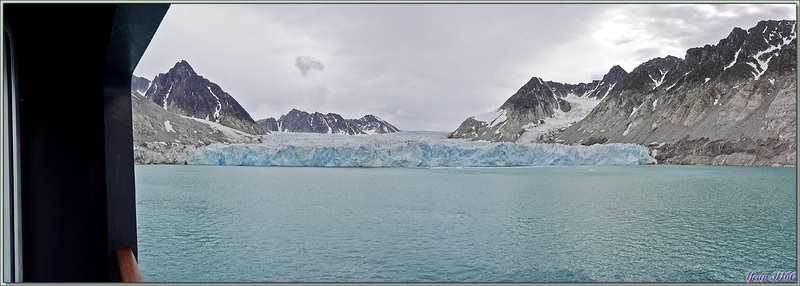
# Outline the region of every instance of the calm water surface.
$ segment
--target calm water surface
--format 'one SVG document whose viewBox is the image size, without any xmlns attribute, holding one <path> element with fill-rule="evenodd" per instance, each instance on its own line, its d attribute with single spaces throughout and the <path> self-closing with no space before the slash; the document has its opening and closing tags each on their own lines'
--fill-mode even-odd
<svg viewBox="0 0 800 286">
<path fill-rule="evenodd" d="M 608 166 L 416 169 L 406 168 L 323 168 L 136 165 L 136 182 L 139 264 L 147 282 L 211 282 L 215 281 L 264 282 L 744 282 L 746 273 L 769 274 L 775 271 L 796 271 L 796 168 L 673 166 Z"/>
</svg>

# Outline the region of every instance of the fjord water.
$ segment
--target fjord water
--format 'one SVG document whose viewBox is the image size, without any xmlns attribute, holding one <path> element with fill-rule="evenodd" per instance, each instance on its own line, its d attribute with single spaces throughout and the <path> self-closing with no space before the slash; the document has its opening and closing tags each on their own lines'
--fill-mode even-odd
<svg viewBox="0 0 800 286">
<path fill-rule="evenodd" d="M 796 168 L 680 166 L 597 166 L 485 168 L 348 168 L 139 165 L 136 169 L 136 183 L 139 265 L 147 282 L 201 282 L 224 281 L 249 282 L 737 282 L 745 282 L 746 273 L 769 274 L 775 271 L 796 271 Z"/>
</svg>

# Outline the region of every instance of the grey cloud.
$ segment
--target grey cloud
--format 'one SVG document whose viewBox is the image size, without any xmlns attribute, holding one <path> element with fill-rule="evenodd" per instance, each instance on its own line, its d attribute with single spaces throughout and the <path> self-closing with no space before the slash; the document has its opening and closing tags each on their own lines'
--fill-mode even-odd
<svg viewBox="0 0 800 286">
<path fill-rule="evenodd" d="M 324 71 L 324 67 L 323 63 L 309 56 L 298 56 L 296 58 L 295 65 L 300 72 L 303 76 L 307 77 L 308 72 L 313 69 L 319 70 L 320 71 Z"/>
<path fill-rule="evenodd" d="M 781 5 L 753 5 L 731 4 L 714 4 L 712 5 L 633 5 L 627 6 L 629 14 L 643 19 L 644 29 L 656 37 L 675 40 L 678 45 L 685 49 L 702 46 L 706 44 L 716 44 L 721 39 L 727 36 L 735 26 L 746 29 L 756 25 L 761 20 L 782 20 L 787 15 L 795 14 L 791 6 Z M 789 19 L 795 19 L 791 15 Z"/>
<path fill-rule="evenodd" d="M 635 40 L 634 38 L 630 37 L 624 37 L 617 39 L 612 42 L 616 45 L 623 45 L 631 42 Z"/>
<path fill-rule="evenodd" d="M 333 112 L 348 117 L 359 117 L 368 113 L 377 115 L 406 130 L 453 130 L 466 118 L 498 107 L 532 76 L 568 83 L 586 82 L 600 78 L 614 65 L 622 65 L 628 72 L 647 59 L 669 55 L 684 57 L 686 49 L 716 43 L 735 27 L 748 28 L 765 19 L 794 19 L 794 5 L 734 5 L 590 4 L 504 4 L 500 5 L 484 4 L 298 4 L 228 5 L 173 4 L 134 73 L 152 79 L 157 73 L 165 72 L 179 59 L 187 59 L 198 73 L 218 84 L 252 113 L 261 105 L 268 106 L 257 117 L 279 116 L 294 107 L 308 111 Z M 594 35 L 608 21 L 619 21 L 634 30 L 613 32 L 619 45 L 600 43 Z M 323 63 L 309 55 L 323 56 L 329 71 L 310 85 L 307 78 L 290 76 L 298 70 L 306 77 L 314 70 L 323 71 Z M 285 61 L 296 57 L 294 68 Z"/>
</svg>

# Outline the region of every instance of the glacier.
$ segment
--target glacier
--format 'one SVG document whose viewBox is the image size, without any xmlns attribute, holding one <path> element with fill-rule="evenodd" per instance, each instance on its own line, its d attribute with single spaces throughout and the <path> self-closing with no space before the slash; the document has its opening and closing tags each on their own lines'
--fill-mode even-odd
<svg viewBox="0 0 800 286">
<path fill-rule="evenodd" d="M 534 166 L 601 165 L 639 165 L 657 163 L 647 148 L 641 145 L 616 143 L 587 146 L 574 146 L 559 144 L 549 144 L 533 143 L 529 144 L 480 142 L 446 138 L 448 132 L 404 131 L 404 132 L 358 136 L 353 136 L 338 134 L 327 134 L 276 132 L 262 137 L 262 144 L 222 144 L 216 143 L 189 151 L 186 163 L 196 165 L 276 166 L 343 167 L 459 167 Z"/>
</svg>

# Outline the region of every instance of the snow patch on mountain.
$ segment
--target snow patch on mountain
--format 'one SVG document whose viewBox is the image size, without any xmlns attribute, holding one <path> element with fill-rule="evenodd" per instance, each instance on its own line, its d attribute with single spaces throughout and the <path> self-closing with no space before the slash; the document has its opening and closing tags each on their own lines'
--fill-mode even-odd
<svg viewBox="0 0 800 286">
<path fill-rule="evenodd" d="M 736 53 L 732 62 L 723 69 L 724 70 L 726 70 L 734 65 L 737 62 L 740 52 L 741 54 L 742 48 L 741 46 L 738 51 Z"/>
<path fill-rule="evenodd" d="M 607 96 L 613 89 L 616 84 L 615 82 L 614 84 L 612 84 L 606 92 L 603 97 Z"/>
<path fill-rule="evenodd" d="M 756 64 L 749 62 L 746 63 L 754 69 L 752 73 L 755 80 L 758 80 L 767 70 L 769 66 L 769 63 L 773 57 L 777 56 L 777 54 L 772 54 L 774 51 L 779 50 L 784 46 L 790 44 L 795 40 L 796 36 L 796 25 L 794 25 L 791 34 L 786 37 L 783 37 L 783 41 L 776 45 L 771 45 L 766 50 L 760 51 L 751 57 L 758 63 Z M 772 31 L 770 35 L 771 39 L 777 36 L 776 31 Z M 771 54 L 764 60 L 762 60 L 762 56 L 766 54 Z M 765 37 L 764 40 L 765 42 L 770 43 Z"/>
<path fill-rule="evenodd" d="M 668 71 L 659 70 L 659 71 L 661 74 L 661 78 L 657 80 L 652 77 L 652 76 L 648 74 L 648 75 L 652 81 L 653 81 L 654 85 L 653 89 L 655 89 L 662 85 L 666 76 L 668 72 Z"/>
<path fill-rule="evenodd" d="M 540 142 L 540 137 L 547 134 L 551 134 L 570 126 L 586 117 L 602 100 L 583 96 L 577 96 L 570 94 L 563 98 L 572 106 L 570 112 L 563 112 L 560 110 L 554 110 L 555 114 L 553 118 L 546 118 L 543 123 L 527 125 L 523 134 L 516 142 L 519 143 L 527 143 Z"/>
<path fill-rule="evenodd" d="M 507 120 L 506 113 L 508 112 L 504 109 L 499 109 L 494 111 L 474 116 L 473 119 L 483 122 L 487 123 L 490 128 L 495 126 Z"/>
<path fill-rule="evenodd" d="M 170 86 L 168 90 L 164 99 L 163 105 L 163 109 L 168 110 L 167 103 L 167 101 L 171 92 L 172 88 L 172 86 Z"/>
<path fill-rule="evenodd" d="M 207 125 L 213 129 L 217 130 L 221 132 L 230 138 L 233 138 L 237 140 L 243 140 L 247 138 L 253 138 L 258 136 L 251 134 L 236 129 L 222 125 L 216 122 L 182 115 L 178 115 L 187 119 L 191 119 L 196 121 Z"/>
<path fill-rule="evenodd" d="M 167 132 L 175 132 L 175 131 L 169 121 L 170 120 L 166 120 L 164 123 L 166 131 Z"/>
<path fill-rule="evenodd" d="M 770 61 L 774 55 L 770 55 L 765 61 L 761 59 L 762 55 L 773 52 L 774 51 L 780 49 L 780 45 L 778 46 L 770 46 L 770 48 L 760 52 L 752 57 L 757 61 L 757 65 L 748 61 L 747 64 L 751 66 L 755 71 L 752 72 L 755 80 L 758 80 L 766 71 L 769 65 Z"/>
<path fill-rule="evenodd" d="M 219 97 L 213 92 L 210 86 L 207 86 L 207 88 L 211 94 L 215 97 L 217 103 L 217 107 L 214 113 L 214 121 L 218 123 L 219 121 L 220 116 L 220 112 L 222 108 L 221 101 Z"/>
</svg>

